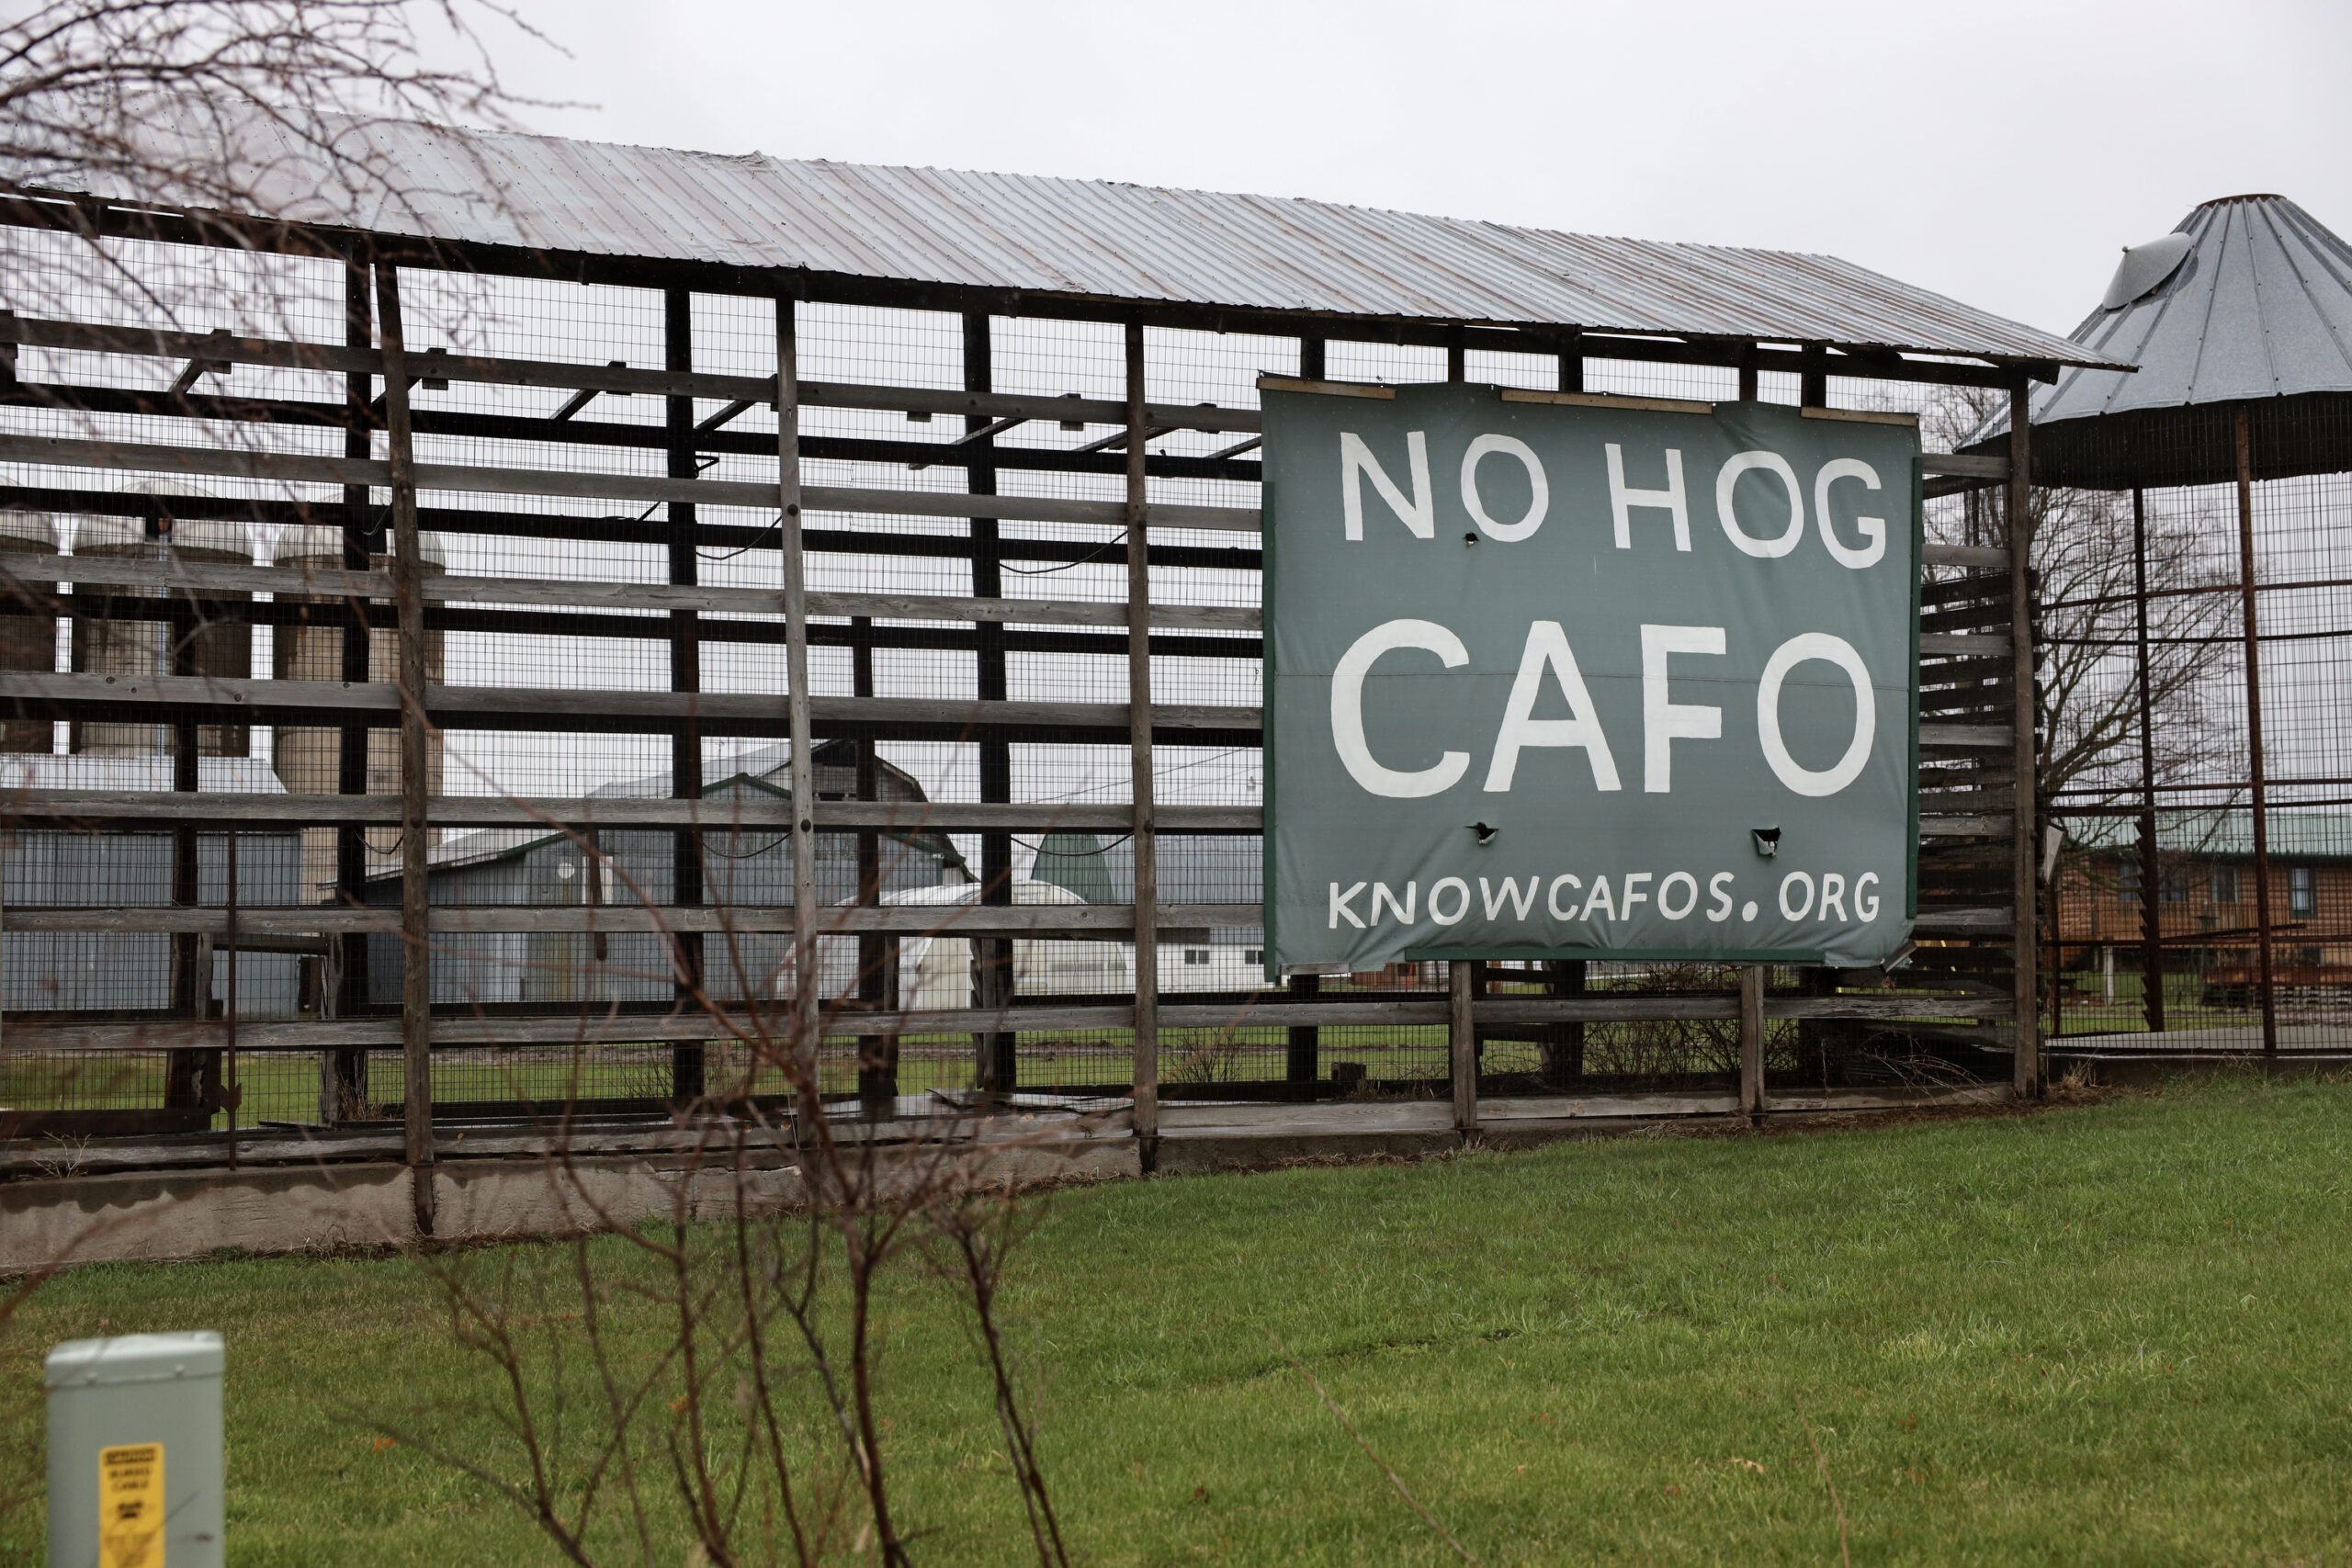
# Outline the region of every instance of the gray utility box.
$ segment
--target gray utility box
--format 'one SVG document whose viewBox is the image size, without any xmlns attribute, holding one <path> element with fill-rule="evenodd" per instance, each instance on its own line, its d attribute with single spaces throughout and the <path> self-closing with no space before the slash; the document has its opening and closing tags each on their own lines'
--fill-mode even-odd
<svg viewBox="0 0 2352 1568">
<path fill-rule="evenodd" d="M 225 1357 L 220 1335 L 203 1331 L 74 1341 L 57 1346 L 48 1357 L 48 1568 L 220 1568 L 224 1557 L 222 1378 Z"/>
</svg>

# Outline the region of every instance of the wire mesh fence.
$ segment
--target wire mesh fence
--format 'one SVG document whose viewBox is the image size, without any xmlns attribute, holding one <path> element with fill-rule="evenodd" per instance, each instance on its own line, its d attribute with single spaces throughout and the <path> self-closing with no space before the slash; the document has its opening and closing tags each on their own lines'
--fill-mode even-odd
<svg viewBox="0 0 2352 1568">
<path fill-rule="evenodd" d="M 2049 812 L 2061 830 L 2046 919 L 2052 1032 L 2104 1052 L 2272 1050 L 2333 1053 L 2352 1045 L 2352 953 L 2343 876 L 2352 833 L 2344 722 L 2352 585 L 2343 521 L 2352 511 L 2352 412 L 2339 398 L 2301 397 L 2112 422 L 2082 421 L 2054 444 L 2052 478 L 2079 482 L 2046 490 L 2045 512 L 2077 546 L 2044 570 L 2044 640 L 2060 680 L 2045 682 L 2045 719 L 2053 736 Z"/>
<path fill-rule="evenodd" d="M 1021 1091 L 1116 1095 L 1135 1083 L 1136 947 L 1092 915 L 1134 905 L 1125 443 L 1145 442 L 1154 711 L 1159 1085 L 1171 1099 L 1442 1097 L 1449 1077 L 1448 964 L 1317 976 L 1268 974 L 1261 903 L 1256 382 L 1261 374 L 1384 381 L 1446 379 L 1714 400 L 1748 396 L 1967 422 L 1950 388 L 1597 357 L 1147 328 L 1142 369 L 1149 405 L 1211 412 L 1129 428 L 1125 334 L 1117 323 L 811 301 L 789 305 L 804 398 L 788 426 L 775 401 L 778 303 L 766 298 L 399 267 L 425 605 L 417 643 L 432 719 L 418 772 L 401 759 L 387 381 L 320 355 L 190 347 L 185 333 L 372 353 L 384 333 L 364 264 L 108 241 L 0 229 L 30 318 L 0 411 L 8 446 L 0 554 L 17 586 L 0 618 L 0 677 L 26 682 L 0 735 L 0 784 L 35 804 L 0 851 L 0 1104 L 24 1127 L 169 1130 L 386 1120 L 402 1113 L 403 788 L 422 786 L 435 1115 L 656 1111 L 706 1095 L 777 1093 L 748 1043 L 812 984 L 824 1014 L 823 1092 L 845 1098 Z M 1957 817 L 1923 849 L 1921 946 L 1893 976 L 1776 971 L 1766 1077 L 1796 1089 L 2007 1074 L 1998 1006 L 2009 950 L 1958 917 L 1996 898 L 2009 849 L 1997 763 L 1930 752 L 1926 781 Z M 1482 1093 L 1724 1087 L 1740 1074 L 1732 970 L 1562 960 L 1481 966 L 1481 1006 L 1578 999 L 1595 1017 L 1477 1025 Z M 814 802 L 792 800 L 779 443 L 791 436 L 801 465 Z M 2007 626 L 2007 578 L 1935 568 L 1929 612 L 1958 628 Z M 2009 694 L 1998 672 L 1932 658 L 1922 671 L 1942 711 L 1997 720 Z M 816 938 L 804 977 L 791 942 L 792 818 L 814 811 Z M 1929 537 L 1971 546 L 2007 536 L 1973 491 L 1934 501 Z M 2325 773 L 2332 723 L 2316 696 L 2282 735 L 2303 775 Z M 288 797 L 233 834 L 204 817 L 223 797 Z M 2315 651 L 2333 588 L 2278 601 Z M 1859 990 L 1913 1002 L 1898 1021 L 1838 1014 Z M 2225 713 L 2227 681 L 2204 663 L 2182 690 Z M 2097 845 L 2079 837 L 2070 875 L 2096 878 Z M 2338 492 L 2298 479 L 2312 515 Z M 2333 572 L 2315 542 L 2291 570 Z"/>
</svg>

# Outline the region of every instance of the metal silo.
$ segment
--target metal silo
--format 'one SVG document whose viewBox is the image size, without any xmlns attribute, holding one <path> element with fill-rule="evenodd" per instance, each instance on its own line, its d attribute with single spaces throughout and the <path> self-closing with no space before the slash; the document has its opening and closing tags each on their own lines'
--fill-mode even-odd
<svg viewBox="0 0 2352 1568">
<path fill-rule="evenodd" d="M 175 675 L 250 680 L 252 673 L 252 628 L 243 615 L 223 613 L 250 600 L 249 592 L 213 592 L 199 597 L 156 588 L 78 584 L 73 605 L 73 669 L 79 673 L 149 676 Z M 174 517 L 169 495 L 153 495 L 146 518 L 84 515 L 77 525 L 76 557 L 251 565 L 252 557 L 247 526 L 242 522 Z M 74 720 L 70 750 L 80 754 L 126 756 L 168 754 L 174 750 L 170 728 L 162 724 Z M 251 743 L 248 726 L 207 724 L 196 727 L 198 756 L 246 756 Z M 176 598 L 169 611 L 154 601 Z"/>
<path fill-rule="evenodd" d="M 344 680 L 344 629 L 339 617 L 281 621 L 276 631 L 272 674 L 278 680 L 334 682 Z M 275 731 L 274 765 L 288 793 L 331 795 L 340 791 L 340 735 L 335 728 L 280 726 Z M 311 524 L 286 530 L 274 553 L 275 565 L 293 575 L 338 574 L 343 570 L 343 535 L 339 528 Z M 334 829 L 314 828 L 304 832 L 302 886 L 310 898 L 331 899 L 337 874 Z M 368 733 L 365 794 L 396 796 L 400 790 L 399 733 L 395 728 L 378 728 Z M 369 626 L 367 681 L 387 682 L 397 679 L 398 632 L 389 605 L 379 605 Z M 365 831 L 367 866 L 371 873 L 398 864 L 400 851 L 396 829 Z M 427 732 L 427 793 L 439 795 L 443 786 L 444 740 L 437 728 Z M 444 679 L 446 632 L 433 628 L 425 633 L 426 679 L 435 684 Z M 446 558 L 436 536 L 426 534 L 421 538 L 424 570 L 430 575 L 446 571 Z M 339 594 L 279 592 L 278 604 L 340 605 L 345 602 Z M 390 555 L 371 555 L 369 570 L 390 571 Z"/>
</svg>

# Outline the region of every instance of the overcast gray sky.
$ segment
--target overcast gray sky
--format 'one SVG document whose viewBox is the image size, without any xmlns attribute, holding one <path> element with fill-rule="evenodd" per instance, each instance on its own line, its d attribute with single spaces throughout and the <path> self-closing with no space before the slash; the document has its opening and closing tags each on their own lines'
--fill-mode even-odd
<svg viewBox="0 0 2352 1568">
<path fill-rule="evenodd" d="M 2049 329 L 2071 331 L 2102 293 L 2120 246 L 2165 232 L 2198 200 L 2252 190 L 2286 193 L 2340 232 L 2352 231 L 2352 11 L 2346 0 L 2014 0 L 1648 4 L 1201 2 L 1184 6 L 775 3 L 769 0 L 524 0 L 523 11 L 571 52 L 502 48 L 514 86 L 596 107 L 532 112 L 533 128 L 578 136 L 713 151 L 959 167 L 1309 197 L 1575 231 L 1826 252 Z"/>
</svg>

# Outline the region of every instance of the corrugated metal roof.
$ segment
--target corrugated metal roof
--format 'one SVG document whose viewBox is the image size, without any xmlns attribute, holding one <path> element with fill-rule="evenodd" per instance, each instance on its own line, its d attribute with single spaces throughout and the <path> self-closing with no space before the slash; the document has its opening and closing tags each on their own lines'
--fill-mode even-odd
<svg viewBox="0 0 2352 1568">
<path fill-rule="evenodd" d="M 2277 195 L 2229 197 L 2199 205 L 2173 230 L 2191 242 L 2186 257 L 2149 291 L 2114 309 L 2097 309 L 2072 335 L 2076 343 L 2141 369 L 2129 375 L 2087 368 L 2069 369 L 2052 385 L 2036 389 L 2030 405 L 2034 427 L 2120 414 L 2320 393 L 2352 393 L 2352 247 L 2292 201 Z M 1971 436 L 1972 444 L 2007 432 L 2005 413 Z"/>
<path fill-rule="evenodd" d="M 2157 840 L 2161 852 L 2222 859 L 2252 859 L 2252 813 L 2242 807 L 2163 813 L 2158 819 Z M 2352 860 L 2352 815 L 2288 808 L 2272 808 L 2266 821 L 2268 855 L 2276 864 L 2302 860 Z M 2075 820 L 2068 829 L 2069 840 L 2077 847 L 2098 852 L 2130 851 L 2136 846 L 2138 828 L 2133 818 L 2108 817 Z"/>
<path fill-rule="evenodd" d="M 1825 255 L 1592 237 L 1321 202 L 1060 178 L 715 154 L 379 121 L 353 130 L 369 145 L 367 158 L 404 181 L 351 207 L 329 207 L 300 185 L 299 149 L 255 145 L 254 163 L 281 174 L 288 215 L 393 235 L 587 254 L 792 269 L 865 279 L 953 285 L 1104 300 L 1179 303 L 1302 313 L 1794 342 L 2012 360 L 2115 365 L 2106 354 Z M 83 194 L 126 197 L 94 181 Z"/>
</svg>

